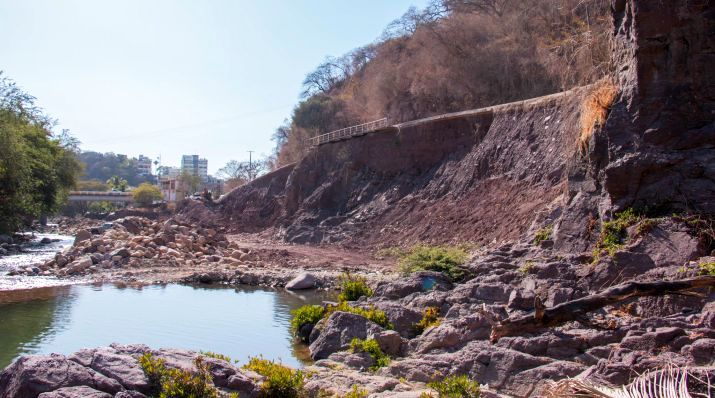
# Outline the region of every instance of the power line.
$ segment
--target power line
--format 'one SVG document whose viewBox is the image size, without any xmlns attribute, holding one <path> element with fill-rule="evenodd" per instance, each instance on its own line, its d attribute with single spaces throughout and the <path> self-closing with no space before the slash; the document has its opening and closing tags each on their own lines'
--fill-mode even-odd
<svg viewBox="0 0 715 398">
<path fill-rule="evenodd" d="M 283 109 L 284 109 L 292 104 L 250 112 L 226 118 L 218 119 L 166 128 L 117 136 L 115 135 L 109 138 L 84 142 L 84 144 L 94 144 L 110 142 L 135 138 L 144 138 L 148 136 L 155 136 L 172 132 L 172 131 L 200 127 L 228 122 L 242 119 L 260 114 L 267 113 Z"/>
</svg>

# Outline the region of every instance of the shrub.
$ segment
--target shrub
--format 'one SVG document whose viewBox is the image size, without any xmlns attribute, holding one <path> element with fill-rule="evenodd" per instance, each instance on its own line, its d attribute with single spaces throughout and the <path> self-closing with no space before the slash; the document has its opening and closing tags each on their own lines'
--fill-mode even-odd
<svg viewBox="0 0 715 398">
<path fill-rule="evenodd" d="M 350 344 L 350 350 L 353 352 L 364 352 L 370 355 L 374 363 L 370 368 L 371 371 L 375 371 L 382 367 L 389 365 L 390 361 L 390 357 L 382 351 L 378 343 L 375 339 L 369 339 L 363 340 L 355 337 Z"/>
<path fill-rule="evenodd" d="M 524 262 L 524 264 L 517 270 L 521 273 L 524 274 L 528 274 L 534 266 L 534 261 L 532 260 L 528 260 Z"/>
<path fill-rule="evenodd" d="M 539 230 L 537 232 L 535 235 L 533 242 L 536 246 L 543 242 L 547 240 L 551 239 L 552 234 L 553 230 L 553 225 L 550 224 Z"/>
<path fill-rule="evenodd" d="M 291 329 L 293 333 L 297 333 L 301 326 L 308 324 L 315 324 L 323 318 L 325 314 L 325 310 L 322 306 L 318 305 L 305 305 L 295 310 L 291 311 L 292 316 L 291 323 Z"/>
<path fill-rule="evenodd" d="M 375 254 L 376 259 L 396 258 L 402 258 L 406 253 L 401 248 L 397 247 L 389 247 L 378 250 Z"/>
<path fill-rule="evenodd" d="M 228 356 L 223 354 L 216 353 L 209 351 L 202 351 L 200 352 L 203 356 L 220 360 L 223 360 L 229 363 L 235 362 Z"/>
<path fill-rule="evenodd" d="M 402 272 L 406 274 L 426 270 L 440 272 L 445 274 L 453 280 L 457 281 L 465 279 L 468 275 L 468 270 L 462 266 L 468 258 L 468 254 L 464 249 L 456 247 L 436 246 L 427 246 L 419 245 L 412 248 L 400 261 L 400 268 Z"/>
<path fill-rule="evenodd" d="M 150 382 L 154 391 L 158 392 L 158 398 L 219 398 L 218 390 L 213 386 L 212 379 L 208 366 L 203 360 L 203 357 L 199 356 L 194 361 L 197 371 L 196 373 L 182 369 L 166 368 L 164 359 L 154 359 L 151 353 L 145 353 L 139 358 L 140 365 Z"/>
<path fill-rule="evenodd" d="M 583 102 L 581 112 L 581 133 L 579 139 L 579 148 L 582 153 L 586 153 L 594 128 L 599 127 L 604 125 L 612 104 L 618 93 L 618 89 L 609 79 L 603 79 L 594 85 L 592 90 Z"/>
<path fill-rule="evenodd" d="M 639 222 L 643 217 L 635 214 L 634 210 L 630 208 L 619 213 L 616 213 L 613 220 L 603 222 L 597 246 L 594 252 L 594 261 L 597 262 L 601 253 L 605 251 L 612 257 L 616 251 L 622 248 L 627 237 L 628 237 L 627 228 Z"/>
<path fill-rule="evenodd" d="M 336 305 L 328 305 L 325 312 L 324 317 L 329 317 L 333 312 L 340 311 L 360 315 L 377 324 L 387 329 L 394 329 L 394 326 L 390 322 L 385 312 L 371 305 L 369 309 L 365 309 L 357 307 L 352 307 L 345 302 L 341 302 Z"/>
<path fill-rule="evenodd" d="M 439 309 L 436 307 L 429 307 L 424 310 L 422 319 L 415 325 L 415 329 L 419 335 L 420 334 L 423 333 L 427 328 L 440 325 L 442 320 L 439 316 Z"/>
<path fill-rule="evenodd" d="M 450 376 L 445 378 L 441 381 L 428 383 L 429 387 L 435 390 L 440 398 L 479 398 L 480 394 L 480 387 L 478 383 L 469 379 L 466 375 L 460 375 L 456 376 Z"/>
<path fill-rule="evenodd" d="M 715 276 L 715 262 L 709 262 L 699 263 L 700 273 L 702 275 L 706 275 Z"/>
<path fill-rule="evenodd" d="M 156 200 L 161 200 L 162 196 L 161 192 L 158 187 L 148 183 L 142 183 L 136 188 L 132 191 L 133 199 L 136 204 L 141 207 L 149 207 Z"/>
<path fill-rule="evenodd" d="M 373 294 L 373 290 L 368 286 L 364 277 L 357 276 L 353 276 L 348 273 L 341 276 L 341 292 L 337 299 L 340 301 L 354 301 L 358 299 L 362 296 L 371 297 Z"/>
<path fill-rule="evenodd" d="M 360 388 L 356 385 L 353 385 L 350 391 L 346 394 L 345 394 L 343 398 L 366 398 L 369 394 L 367 390 L 362 388 Z"/>
<path fill-rule="evenodd" d="M 304 386 L 305 382 L 303 371 L 295 370 L 281 364 L 259 357 L 251 357 L 244 368 L 255 372 L 265 377 L 266 379 L 261 386 L 262 395 L 269 398 L 295 398 L 305 396 Z"/>
</svg>

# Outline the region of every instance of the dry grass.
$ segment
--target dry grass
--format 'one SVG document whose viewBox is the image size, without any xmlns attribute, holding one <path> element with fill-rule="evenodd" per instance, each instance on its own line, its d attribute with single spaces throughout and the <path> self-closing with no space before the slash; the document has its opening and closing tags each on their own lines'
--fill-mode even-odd
<svg viewBox="0 0 715 398">
<path fill-rule="evenodd" d="M 674 366 L 667 366 L 664 368 L 651 371 L 640 376 L 628 385 L 618 388 L 605 387 L 574 379 L 566 379 L 553 383 L 545 394 L 546 398 L 571 398 L 575 397 L 590 398 L 640 398 L 653 397 L 684 398 L 711 397 L 713 387 L 711 379 L 713 368 L 681 368 Z"/>
<path fill-rule="evenodd" d="M 580 122 L 581 126 L 581 132 L 579 140 L 579 146 L 581 153 L 585 153 L 594 130 L 594 128 L 602 126 L 605 122 L 612 104 L 616 97 L 618 89 L 610 79 L 602 79 L 594 85 L 593 89 L 586 97 L 582 105 Z"/>
</svg>

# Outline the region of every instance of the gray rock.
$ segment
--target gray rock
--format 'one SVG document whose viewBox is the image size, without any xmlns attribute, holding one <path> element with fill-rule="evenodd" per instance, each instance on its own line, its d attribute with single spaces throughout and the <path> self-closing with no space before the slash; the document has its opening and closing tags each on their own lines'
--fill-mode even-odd
<svg viewBox="0 0 715 398">
<path fill-rule="evenodd" d="M 311 289 L 316 287 L 317 279 L 315 276 L 309 273 L 301 273 L 286 284 L 285 288 L 289 290 L 294 290 Z"/>
<path fill-rule="evenodd" d="M 110 253 L 110 257 L 112 258 L 116 257 L 125 258 L 130 257 L 131 253 L 130 252 L 127 248 L 120 248 Z"/>
<path fill-rule="evenodd" d="M 390 330 L 386 330 L 376 333 L 375 333 L 368 337 L 375 339 L 383 352 L 391 356 L 397 356 L 401 354 L 404 340 L 397 331 Z"/>
<path fill-rule="evenodd" d="M 92 235 L 90 231 L 86 230 L 78 230 L 75 236 L 74 245 L 76 245 L 80 243 L 90 239 Z"/>
<path fill-rule="evenodd" d="M 61 388 L 57 390 L 50 392 L 41 393 L 37 398 L 113 398 L 110 394 L 96 390 L 90 387 L 84 386 L 79 386 L 75 387 L 69 387 Z"/>
<path fill-rule="evenodd" d="M 137 359 L 129 355 L 117 353 L 113 348 L 100 348 L 99 349 L 81 350 L 68 358 L 86 366 L 96 371 L 112 378 L 119 382 L 126 388 L 130 390 L 136 390 L 145 393 L 149 391 L 150 387 L 148 379 L 140 367 Z"/>
<path fill-rule="evenodd" d="M 86 386 L 91 387 L 97 390 L 113 394 L 123 389 L 120 383 L 68 359 L 62 355 L 54 354 L 49 356 L 25 356 L 20 358 L 3 370 L 0 374 L 0 397 L 27 398 L 36 398 L 40 393 L 53 391 L 63 387 Z"/>
<path fill-rule="evenodd" d="M 83 272 L 93 265 L 93 262 L 90 256 L 86 256 L 76 260 L 68 265 L 67 270 L 67 274 L 72 275 L 78 274 Z"/>
<path fill-rule="evenodd" d="M 383 330 L 380 326 L 359 315 L 339 311 L 332 314 L 325 323 L 322 330 L 317 338 L 311 343 L 310 348 L 311 357 L 315 360 L 327 358 L 331 353 L 347 349 L 351 340 L 354 338 L 366 339 L 368 335 L 377 333 Z"/>
</svg>

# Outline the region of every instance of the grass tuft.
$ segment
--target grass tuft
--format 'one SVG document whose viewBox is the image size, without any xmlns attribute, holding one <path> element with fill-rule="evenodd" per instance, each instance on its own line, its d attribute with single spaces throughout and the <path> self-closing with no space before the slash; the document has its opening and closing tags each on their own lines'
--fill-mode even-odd
<svg viewBox="0 0 715 398">
<path fill-rule="evenodd" d="M 440 272 L 446 275 L 455 281 L 459 281 L 463 280 L 469 276 L 468 270 L 462 266 L 468 258 L 468 254 L 466 250 L 460 247 L 438 246 L 429 246 L 419 245 L 414 247 L 402 257 L 399 263 L 400 269 L 404 274 L 408 274 L 424 270 Z"/>
<path fill-rule="evenodd" d="M 368 286 L 365 277 L 356 276 L 346 273 L 340 277 L 341 287 L 341 292 L 337 299 L 340 301 L 353 301 L 358 300 L 361 296 L 370 297 L 373 295 L 373 290 Z"/>
<path fill-rule="evenodd" d="M 551 239 L 553 231 L 553 226 L 554 225 L 550 224 L 542 228 L 536 232 L 533 242 L 536 246 L 547 240 Z"/>
<path fill-rule="evenodd" d="M 269 398 L 298 398 L 306 395 L 305 387 L 305 380 L 303 372 L 295 370 L 276 362 L 259 357 L 251 357 L 244 368 L 258 373 L 266 378 L 261 385 L 262 396 Z"/>
<path fill-rule="evenodd" d="M 203 357 L 199 356 L 194 361 L 197 371 L 193 372 L 182 369 L 167 368 L 163 359 L 155 359 L 151 353 L 144 353 L 139 359 L 140 366 L 149 380 L 153 390 L 158 398 L 219 398 L 219 391 L 214 387 L 208 365 L 203 361 Z"/>
<path fill-rule="evenodd" d="M 594 88 L 587 96 L 582 104 L 580 121 L 581 127 L 581 131 L 578 143 L 579 150 L 584 155 L 587 151 L 590 140 L 593 134 L 594 128 L 599 127 L 604 125 L 611 107 L 618 93 L 618 89 L 610 80 L 604 79 L 595 84 Z"/>
<path fill-rule="evenodd" d="M 323 318 L 325 314 L 325 308 L 319 305 L 304 305 L 295 310 L 291 311 L 292 316 L 291 323 L 291 329 L 293 333 L 297 333 L 302 326 L 308 324 L 315 324 Z"/>
<path fill-rule="evenodd" d="M 439 309 L 436 307 L 428 307 L 424 310 L 422 319 L 415 325 L 415 329 L 418 334 L 422 334 L 427 328 L 431 327 L 435 327 L 441 325 L 442 319 L 439 315 Z"/>
<path fill-rule="evenodd" d="M 428 387 L 434 389 L 438 394 L 439 398 L 480 398 L 480 387 L 478 383 L 470 379 L 465 375 L 458 375 L 456 376 L 449 376 L 440 381 L 428 383 Z M 424 394 L 430 396 L 430 394 Z"/>
</svg>

